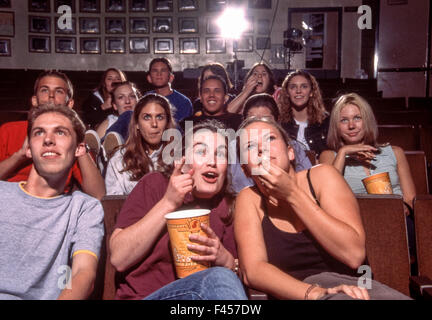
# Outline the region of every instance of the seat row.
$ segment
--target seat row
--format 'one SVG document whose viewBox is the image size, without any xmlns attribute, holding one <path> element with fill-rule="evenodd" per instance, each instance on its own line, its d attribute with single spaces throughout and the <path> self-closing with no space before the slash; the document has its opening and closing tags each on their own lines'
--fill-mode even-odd
<svg viewBox="0 0 432 320">
<path fill-rule="evenodd" d="M 407 228 L 402 197 L 397 195 L 356 195 L 359 204 L 361 216 L 366 234 L 366 246 L 367 260 L 372 272 L 374 279 L 416 299 L 432 299 L 432 249 L 432 199 L 432 195 L 418 195 L 414 202 L 418 273 L 415 275 L 411 274 L 407 235 Z M 105 214 L 105 237 L 98 269 L 98 273 L 92 298 L 108 300 L 113 299 L 115 295 L 115 270 L 110 261 L 110 254 L 108 248 L 109 238 L 113 231 L 116 218 L 127 196 L 105 196 L 102 202 Z M 253 289 L 249 289 L 249 298 L 256 300 L 266 299 L 266 295 Z M 368 275 L 359 273 L 360 278 Z"/>
</svg>

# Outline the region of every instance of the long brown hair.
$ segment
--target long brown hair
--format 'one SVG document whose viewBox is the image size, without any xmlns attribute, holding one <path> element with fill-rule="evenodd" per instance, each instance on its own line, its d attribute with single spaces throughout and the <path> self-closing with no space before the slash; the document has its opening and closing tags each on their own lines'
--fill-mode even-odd
<svg viewBox="0 0 432 320">
<path fill-rule="evenodd" d="M 315 77 L 306 71 L 302 70 L 298 70 L 289 74 L 288 74 L 283 82 L 281 91 L 278 100 L 279 106 L 281 113 L 281 117 L 280 121 L 283 123 L 292 121 L 293 117 L 291 101 L 289 96 L 288 87 L 291 80 L 296 76 L 302 76 L 307 79 L 311 87 L 311 91 L 312 95 L 309 99 L 307 107 L 308 118 L 308 122 L 311 124 L 319 123 L 320 125 L 327 116 L 327 114 L 318 83 Z"/>
<path fill-rule="evenodd" d="M 105 84 L 105 80 L 108 73 L 108 72 L 113 71 L 119 74 L 120 78 L 121 78 L 120 82 L 123 82 L 127 80 L 127 78 L 126 76 L 120 69 L 116 68 L 108 68 L 103 74 L 100 81 L 98 87 L 95 89 L 100 93 L 104 99 L 110 94 L 107 89 Z"/>
<path fill-rule="evenodd" d="M 260 66 L 264 67 L 269 77 L 269 83 L 267 88 L 266 89 L 265 93 L 272 95 L 274 95 L 273 94 L 275 90 L 274 86 L 276 85 L 276 81 L 273 73 L 271 69 L 266 63 L 262 62 L 259 62 L 254 64 L 250 70 L 249 70 L 244 79 L 244 83 L 246 84 L 247 80 L 252 76 L 256 68 Z M 255 89 L 254 90 L 251 95 L 256 94 Z"/>
<path fill-rule="evenodd" d="M 229 139 L 225 132 L 227 129 L 225 125 L 221 122 L 215 119 L 208 119 L 200 122 L 196 124 L 190 129 L 185 133 L 182 139 L 182 155 L 185 155 L 186 151 L 186 137 L 187 137 L 201 130 L 206 130 L 213 133 L 217 133 L 222 135 L 225 140 L 226 146 L 227 162 L 228 160 Z M 234 199 L 235 199 L 233 190 L 232 189 L 232 178 L 231 174 L 230 165 L 228 164 L 224 183 L 221 189 L 218 194 L 213 196 L 212 201 L 216 203 L 224 198 L 227 202 L 228 207 L 229 209 L 226 216 L 223 216 L 221 219 L 224 224 L 228 225 L 232 223 L 233 219 Z"/>
<path fill-rule="evenodd" d="M 148 154 L 149 148 L 147 142 L 145 141 L 137 127 L 139 116 L 143 108 L 147 106 L 150 103 L 155 103 L 161 106 L 165 111 L 167 119 L 167 124 L 164 130 L 174 128 L 174 123 L 172 110 L 172 106 L 166 98 L 158 94 L 148 94 L 139 100 L 134 110 L 129 126 L 129 135 L 122 149 L 124 150 L 123 159 L 123 170 L 120 172 L 131 172 L 131 181 L 137 181 L 150 171 L 156 169 L 163 173 L 170 170 L 170 166 L 162 161 L 162 150 L 159 155 L 157 163 L 157 168 L 155 168 Z M 162 149 L 167 145 L 168 141 L 161 141 Z"/>
</svg>

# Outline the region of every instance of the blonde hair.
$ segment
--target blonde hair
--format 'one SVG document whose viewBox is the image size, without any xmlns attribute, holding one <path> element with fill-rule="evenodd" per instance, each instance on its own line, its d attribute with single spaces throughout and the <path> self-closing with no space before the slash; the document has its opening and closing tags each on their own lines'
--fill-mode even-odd
<svg viewBox="0 0 432 320">
<path fill-rule="evenodd" d="M 331 112 L 329 128 L 327 139 L 327 144 L 330 149 L 337 151 L 345 144 L 341 136 L 339 129 L 340 114 L 342 109 L 347 105 L 350 104 L 354 105 L 358 107 L 363 121 L 363 126 L 364 132 L 363 143 L 377 147 L 378 129 L 377 123 L 371 107 L 367 101 L 359 95 L 355 93 L 343 94 L 338 98 Z"/>
<path fill-rule="evenodd" d="M 306 71 L 302 70 L 298 70 L 289 74 L 288 74 L 283 82 L 281 90 L 278 101 L 279 107 L 281 114 L 280 120 L 282 123 L 289 122 L 293 119 L 292 108 L 292 103 L 289 96 L 288 87 L 291 80 L 296 76 L 302 76 L 307 79 L 311 87 L 311 91 L 312 95 L 309 99 L 307 107 L 308 119 L 308 123 L 313 124 L 317 123 L 321 124 L 327 116 L 327 114 L 318 83 L 315 77 Z"/>
</svg>

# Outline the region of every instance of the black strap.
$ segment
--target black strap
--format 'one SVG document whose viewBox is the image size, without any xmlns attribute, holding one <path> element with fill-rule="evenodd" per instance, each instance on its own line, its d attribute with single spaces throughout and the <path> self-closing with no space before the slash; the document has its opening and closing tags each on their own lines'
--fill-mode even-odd
<svg viewBox="0 0 432 320">
<path fill-rule="evenodd" d="M 313 186 L 311 182 L 310 175 L 310 169 L 308 169 L 307 174 L 307 178 L 309 186 L 310 191 L 316 202 L 319 207 L 320 205 L 320 203 L 316 196 Z"/>
</svg>

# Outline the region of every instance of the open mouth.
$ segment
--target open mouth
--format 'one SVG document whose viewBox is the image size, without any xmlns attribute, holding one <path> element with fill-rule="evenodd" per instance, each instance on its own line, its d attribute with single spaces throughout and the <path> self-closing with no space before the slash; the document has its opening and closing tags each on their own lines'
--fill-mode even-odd
<svg viewBox="0 0 432 320">
<path fill-rule="evenodd" d="M 202 174 L 203 180 L 209 183 L 216 183 L 218 179 L 219 175 L 215 172 L 206 172 Z"/>
</svg>

